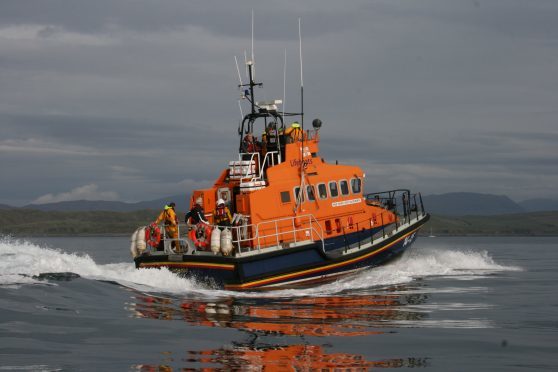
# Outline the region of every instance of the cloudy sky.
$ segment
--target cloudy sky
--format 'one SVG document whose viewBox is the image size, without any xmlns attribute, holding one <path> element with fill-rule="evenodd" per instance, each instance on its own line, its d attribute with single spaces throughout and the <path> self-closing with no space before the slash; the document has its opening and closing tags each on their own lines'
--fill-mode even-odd
<svg viewBox="0 0 558 372">
<path fill-rule="evenodd" d="M 78 199 L 135 201 L 155 199 L 210 185 L 225 165 L 236 156 L 239 114 L 235 55 L 243 62 L 245 50 L 250 50 L 250 10 L 255 12 L 255 54 L 257 79 L 265 83 L 257 92 L 259 99 L 283 98 L 283 60 L 287 52 L 287 112 L 299 109 L 298 17 L 302 17 L 305 105 L 307 123 L 317 116 L 323 121 L 321 152 L 326 160 L 360 164 L 367 174 L 368 191 L 405 187 L 431 194 L 458 191 L 504 194 L 518 200 L 534 197 L 558 198 L 558 0 L 375 0 L 350 1 L 316 0 L 249 1 L 205 0 L 1 0 L 0 9 L 0 203 L 19 205 Z"/>
</svg>

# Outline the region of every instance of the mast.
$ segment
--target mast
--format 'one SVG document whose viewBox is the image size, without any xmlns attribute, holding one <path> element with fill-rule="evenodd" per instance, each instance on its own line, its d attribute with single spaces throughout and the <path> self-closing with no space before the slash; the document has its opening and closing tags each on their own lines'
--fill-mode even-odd
<svg viewBox="0 0 558 372">
<path fill-rule="evenodd" d="M 256 85 L 253 79 L 253 62 L 249 60 L 248 65 L 249 81 L 250 95 L 251 109 L 251 113 L 255 115 L 255 107 L 254 90 L 254 86 Z"/>
<path fill-rule="evenodd" d="M 304 104 L 303 95 L 304 97 L 303 90 L 303 70 L 302 65 L 303 67 L 302 60 L 302 48 L 301 27 L 301 18 L 298 19 L 299 37 L 299 49 L 300 67 L 300 71 L 301 93 L 301 127 L 303 134 L 304 132 Z"/>
<path fill-rule="evenodd" d="M 301 114 L 300 112 L 301 120 L 301 137 L 300 160 L 300 200 L 295 211 L 295 215 L 297 213 L 299 208 L 302 204 L 302 196 L 305 190 L 304 189 L 305 185 L 304 178 L 304 117 L 303 84 L 302 56 L 302 49 L 301 26 L 301 18 L 298 18 L 299 40 L 299 48 L 300 68 L 301 102 Z"/>
</svg>

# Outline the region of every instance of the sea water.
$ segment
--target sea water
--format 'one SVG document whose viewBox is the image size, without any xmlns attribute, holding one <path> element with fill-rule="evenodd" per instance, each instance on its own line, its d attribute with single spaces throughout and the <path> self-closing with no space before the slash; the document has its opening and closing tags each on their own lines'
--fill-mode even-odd
<svg viewBox="0 0 558 372">
<path fill-rule="evenodd" d="M 263 292 L 233 292 L 215 289 L 205 284 L 181 278 L 164 269 L 135 269 L 130 256 L 128 237 L 13 238 L 0 236 L 0 370 L 80 371 L 165 370 L 199 369 L 214 370 L 368 370 L 382 368 L 417 368 L 442 371 L 486 370 L 491 371 L 556 370 L 558 365 L 558 238 L 419 238 L 413 247 L 396 261 L 329 284 L 304 289 Z"/>
</svg>

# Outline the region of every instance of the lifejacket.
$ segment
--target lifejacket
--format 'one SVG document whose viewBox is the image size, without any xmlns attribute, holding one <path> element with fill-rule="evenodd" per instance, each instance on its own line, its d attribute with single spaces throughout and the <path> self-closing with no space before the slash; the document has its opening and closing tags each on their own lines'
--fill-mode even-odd
<svg viewBox="0 0 558 372">
<path fill-rule="evenodd" d="M 175 227 L 178 223 L 178 219 L 173 209 L 168 207 L 165 207 L 165 208 L 158 217 L 155 223 L 158 224 L 162 222 L 164 222 L 164 223 L 167 228 L 170 227 L 168 226 L 176 228 Z"/>
<path fill-rule="evenodd" d="M 303 136 L 302 133 L 302 129 L 300 128 L 296 128 L 290 127 L 286 129 L 284 133 L 286 136 L 290 137 L 291 141 L 295 142 L 300 141 L 301 141 Z"/>
<path fill-rule="evenodd" d="M 266 133 L 266 142 L 268 150 L 274 151 L 277 149 L 278 141 L 278 131 L 275 129 L 268 129 Z"/>
<path fill-rule="evenodd" d="M 145 232 L 145 236 L 146 244 L 151 247 L 153 248 L 157 248 L 161 240 L 161 231 L 157 224 L 153 223 L 152 223 L 146 227 Z"/>
<path fill-rule="evenodd" d="M 217 225 L 226 226 L 230 225 L 232 217 L 231 216 L 229 209 L 225 206 L 221 207 L 217 207 L 214 214 L 214 223 Z"/>
<path fill-rule="evenodd" d="M 178 224 L 178 219 L 174 210 L 170 209 L 169 209 L 165 211 L 165 224 L 168 225 L 174 225 Z"/>
<path fill-rule="evenodd" d="M 258 144 L 255 140 L 250 141 L 249 142 L 245 136 L 243 143 L 243 151 L 247 153 L 252 153 L 259 152 L 260 150 L 260 148 Z"/>
<path fill-rule="evenodd" d="M 208 248 L 210 243 L 211 235 L 211 226 L 201 223 L 189 232 L 189 237 L 193 242 L 195 246 L 203 250 Z"/>
</svg>

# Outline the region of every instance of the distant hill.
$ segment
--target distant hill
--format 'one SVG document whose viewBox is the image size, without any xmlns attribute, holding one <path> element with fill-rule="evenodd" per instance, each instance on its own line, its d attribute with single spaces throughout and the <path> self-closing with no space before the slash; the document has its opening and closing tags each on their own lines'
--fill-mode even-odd
<svg viewBox="0 0 558 372">
<path fill-rule="evenodd" d="M 554 236 L 558 235 L 558 211 L 547 211 L 545 212 L 535 212 L 515 214 L 508 214 L 493 216 L 464 216 L 456 217 L 433 215 L 421 231 L 421 235 L 427 235 L 431 233 L 436 236 L 472 236 L 476 235 L 481 236 Z"/>
<path fill-rule="evenodd" d="M 524 210 L 528 212 L 543 211 L 558 211 L 558 200 L 550 199 L 538 198 L 533 199 L 529 199 L 518 203 Z"/>
<path fill-rule="evenodd" d="M 182 211 L 189 210 L 189 203 L 184 195 L 176 195 L 159 199 L 134 203 L 121 202 L 117 201 L 94 201 L 84 200 L 70 201 L 42 204 L 30 204 L 23 207 L 23 208 L 43 211 L 102 211 L 127 212 L 150 209 L 155 210 L 162 209 L 166 203 L 173 201 L 177 204 L 177 210 Z"/>
<path fill-rule="evenodd" d="M 506 196 L 500 195 L 460 192 L 423 196 L 424 206 L 429 213 L 437 215 L 454 216 L 476 215 L 481 216 L 530 212 L 558 210 L 558 200 L 546 199 L 532 199 L 517 203 Z M 148 201 L 133 203 L 114 201 L 92 201 L 84 200 L 61 202 L 45 204 L 29 204 L 22 208 L 44 211 L 100 211 L 129 212 L 148 209 L 153 210 L 159 210 L 167 203 L 173 201 L 177 204 L 177 211 L 182 212 L 189 210 L 189 192 L 181 195 L 175 195 Z M 0 205 L 0 209 L 10 209 L 15 208 L 7 205 Z"/>
<path fill-rule="evenodd" d="M 524 212 L 524 209 L 518 204 L 513 201 L 507 196 L 475 193 L 459 192 L 454 193 L 449 193 L 438 195 L 423 196 L 423 200 L 425 208 L 429 213 L 438 215 L 453 216 L 477 215 L 480 216 L 518 213 Z"/>
<path fill-rule="evenodd" d="M 94 211 L 41 211 L 19 208 L 10 210 L 0 210 L 0 236 L 4 234 L 19 236 L 36 236 L 41 235 L 52 236 L 96 235 L 103 236 L 116 234 L 128 236 L 139 226 L 145 226 L 154 220 L 157 214 L 152 210 L 128 212 Z M 431 232 L 437 236 L 466 236 L 470 235 L 497 236 L 558 236 L 558 211 L 501 215 L 495 216 L 467 216 L 457 217 L 433 215 L 431 219 L 421 231 L 421 235 L 427 235 Z"/>
<path fill-rule="evenodd" d="M 149 224 L 157 216 L 150 210 L 127 212 L 83 211 L 43 211 L 18 208 L 10 210 L 0 210 L 0 235 L 4 234 L 20 236 L 36 236 L 40 235 L 53 236 L 94 235 L 131 235 L 137 227 Z"/>
<path fill-rule="evenodd" d="M 25 209 L 30 209 L 44 211 L 118 211 L 122 212 L 127 211 L 134 210 L 132 203 L 128 203 L 115 201 L 99 201 L 79 200 L 74 201 L 69 201 L 41 204 L 30 204 L 23 207 Z"/>
</svg>

